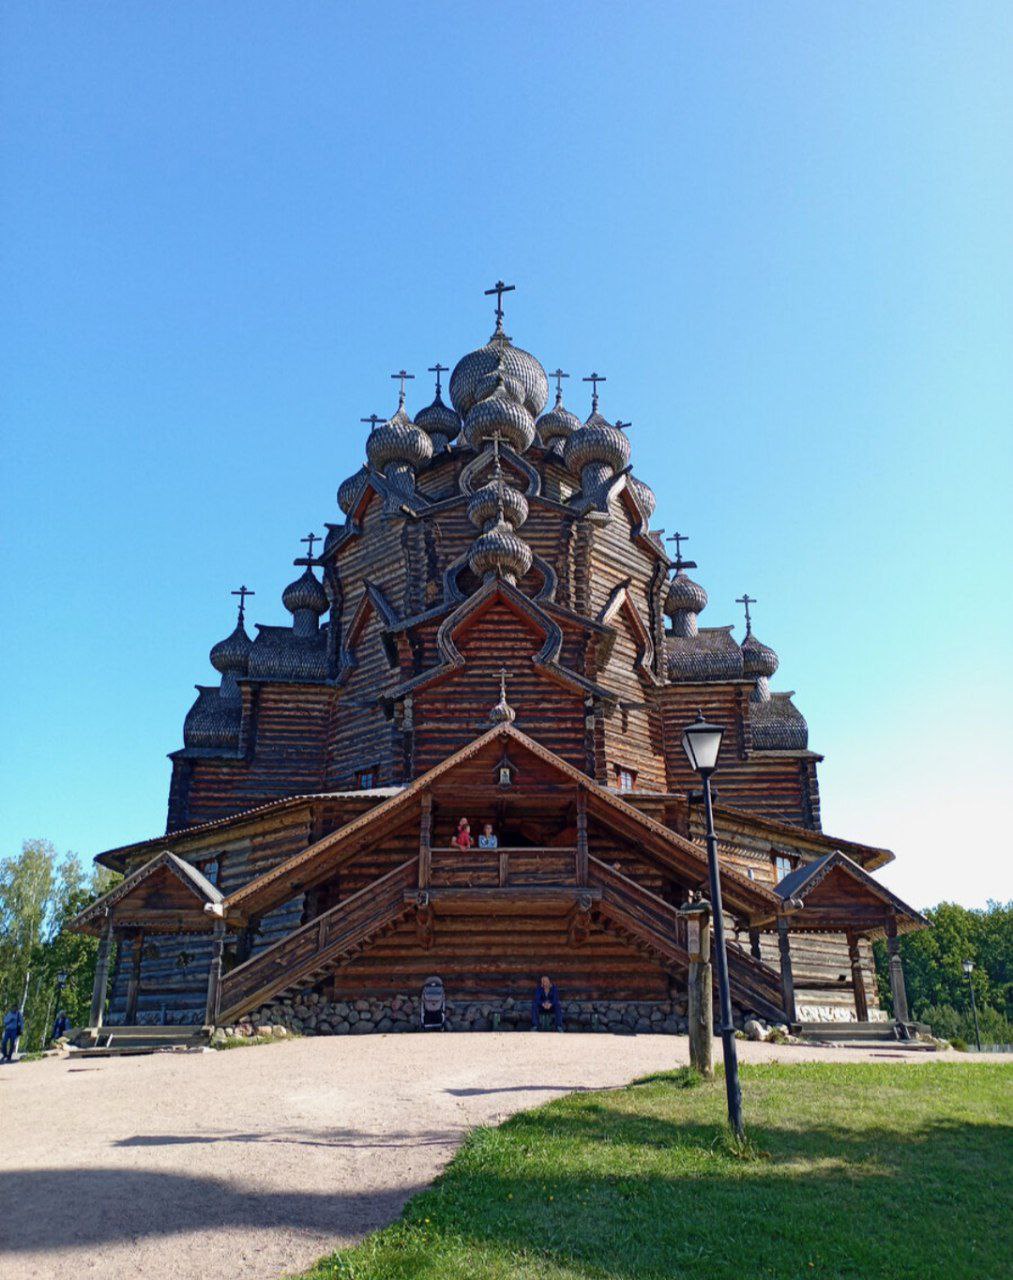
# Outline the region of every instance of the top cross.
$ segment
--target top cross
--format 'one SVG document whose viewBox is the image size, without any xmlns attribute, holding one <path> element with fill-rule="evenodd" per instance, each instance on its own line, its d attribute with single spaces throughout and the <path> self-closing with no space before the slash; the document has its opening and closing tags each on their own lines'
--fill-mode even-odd
<svg viewBox="0 0 1013 1280">
<path fill-rule="evenodd" d="M 737 598 L 736 603 L 744 604 L 746 625 L 746 637 L 748 638 L 751 634 L 751 625 L 750 604 L 757 602 L 756 598 L 749 597 L 748 593 L 744 593 L 743 597 Z"/>
<path fill-rule="evenodd" d="M 399 400 L 399 408 L 404 406 L 405 400 L 405 384 L 406 380 L 414 380 L 414 375 L 409 373 L 403 368 L 397 372 L 390 375 L 391 379 L 400 381 Z"/>
<path fill-rule="evenodd" d="M 496 318 L 496 333 L 503 333 L 503 321 L 504 313 L 502 305 L 502 295 L 506 292 L 514 291 L 517 286 L 505 284 L 502 280 L 498 280 L 492 288 L 484 291 L 486 296 L 497 295 Z"/>
<path fill-rule="evenodd" d="M 598 383 L 608 380 L 604 375 L 599 375 L 593 371 L 591 375 L 586 376 L 581 380 L 593 383 L 592 402 L 592 413 L 596 413 L 598 409 L 599 398 L 598 393 Z"/>
</svg>

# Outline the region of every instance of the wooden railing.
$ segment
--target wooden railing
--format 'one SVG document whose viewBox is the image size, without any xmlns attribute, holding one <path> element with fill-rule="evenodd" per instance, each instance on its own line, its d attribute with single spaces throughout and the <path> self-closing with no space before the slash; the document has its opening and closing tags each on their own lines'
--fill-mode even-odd
<svg viewBox="0 0 1013 1280">
<path fill-rule="evenodd" d="M 602 890 L 601 910 L 631 934 L 681 966 L 687 966 L 689 962 L 677 909 L 597 858 L 589 857 L 589 884 Z M 749 1010 L 769 1018 L 784 1019 L 783 1001 L 778 975 L 763 962 L 733 946 L 728 948 L 729 981 L 733 998 Z"/>
<path fill-rule="evenodd" d="M 574 886 L 577 882 L 577 850 L 573 847 L 544 846 L 540 847 L 501 847 L 493 849 L 473 847 L 466 850 L 434 847 L 431 851 L 431 884 L 433 888 L 513 888 L 537 886 Z"/>
<path fill-rule="evenodd" d="M 417 855 L 224 975 L 221 986 L 219 1023 L 226 1023 L 263 1003 L 279 991 L 303 982 L 344 952 L 359 945 L 385 926 L 411 910 L 411 904 L 405 900 L 405 890 L 417 887 L 418 861 Z"/>
</svg>

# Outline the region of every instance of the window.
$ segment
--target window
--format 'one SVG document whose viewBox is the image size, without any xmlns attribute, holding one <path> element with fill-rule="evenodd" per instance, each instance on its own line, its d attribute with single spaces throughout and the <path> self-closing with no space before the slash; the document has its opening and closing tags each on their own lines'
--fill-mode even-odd
<svg viewBox="0 0 1013 1280">
<path fill-rule="evenodd" d="M 198 869 L 208 882 L 214 886 L 218 886 L 220 870 L 219 860 L 216 857 L 211 860 L 198 864 Z"/>
<path fill-rule="evenodd" d="M 776 881 L 778 883 L 786 877 L 794 868 L 794 861 L 791 857 L 781 854 L 773 854 L 772 859 L 774 865 Z"/>
<path fill-rule="evenodd" d="M 620 792 L 628 792 L 634 790 L 637 774 L 634 770 L 622 766 L 616 765 L 617 785 Z"/>
<path fill-rule="evenodd" d="M 373 789 L 377 784 L 377 771 L 375 766 L 359 771 L 357 775 L 357 787 L 360 789 Z"/>
</svg>

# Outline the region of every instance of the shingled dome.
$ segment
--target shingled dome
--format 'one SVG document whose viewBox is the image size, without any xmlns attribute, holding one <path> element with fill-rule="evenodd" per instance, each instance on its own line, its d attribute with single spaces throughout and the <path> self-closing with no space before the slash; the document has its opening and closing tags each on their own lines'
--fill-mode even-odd
<svg viewBox="0 0 1013 1280">
<path fill-rule="evenodd" d="M 328 609 L 329 605 L 324 587 L 308 567 L 301 576 L 286 587 L 282 596 L 284 607 L 292 613 L 305 609 L 319 615 L 323 614 Z"/>
<path fill-rule="evenodd" d="M 564 407 L 561 394 L 558 393 L 554 407 L 537 420 L 537 431 L 543 445 L 556 451 L 561 452 L 566 439 L 582 426 L 579 418 Z"/>
<path fill-rule="evenodd" d="M 214 645 L 210 652 L 210 662 L 215 669 L 224 675 L 229 673 L 239 675 L 246 673 L 252 642 L 241 621 L 229 636 Z"/>
<path fill-rule="evenodd" d="M 523 402 L 529 413 L 537 418 L 544 408 L 548 397 L 548 383 L 544 368 L 533 355 L 512 345 L 504 333 L 496 333 L 486 345 L 462 357 L 453 370 L 450 381 L 450 393 L 453 406 L 463 418 L 468 414 L 479 398 L 478 387 L 485 375 L 499 371 L 520 383 L 523 389 Z"/>
<path fill-rule="evenodd" d="M 476 388 L 478 398 L 465 419 L 464 434 L 470 445 L 478 450 L 487 441 L 498 435 L 518 453 L 522 453 L 534 442 L 535 424 L 531 413 L 524 404 L 524 387 L 518 379 L 506 375 L 501 371 L 496 371 L 480 379 Z"/>
<path fill-rule="evenodd" d="M 359 470 L 342 482 L 337 491 L 337 501 L 340 509 L 347 517 L 355 507 L 366 488 L 368 475 L 367 468 L 363 465 Z"/>
<path fill-rule="evenodd" d="M 418 412 L 415 417 L 415 425 L 428 434 L 432 442 L 434 454 L 443 450 L 459 436 L 461 428 L 461 421 L 457 413 L 443 402 L 438 391 L 433 402 Z"/>
<path fill-rule="evenodd" d="M 433 451 L 432 441 L 429 436 L 412 422 L 402 406 L 389 421 L 373 430 L 367 438 L 366 447 L 369 464 L 384 473 L 391 466 L 409 467 L 412 471 L 431 459 Z"/>
<path fill-rule="evenodd" d="M 629 462 L 631 449 L 629 440 L 623 431 L 609 422 L 601 414 L 593 413 L 585 425 L 567 438 L 564 448 L 564 457 L 567 468 L 576 476 L 582 476 L 585 467 L 592 466 L 606 468 L 614 475 L 621 471 Z"/>
<path fill-rule="evenodd" d="M 770 677 L 777 671 L 779 664 L 778 656 L 775 651 L 758 640 L 751 632 L 746 637 L 741 646 L 743 658 L 743 672 L 746 677 L 754 678 L 759 677 Z"/>
</svg>

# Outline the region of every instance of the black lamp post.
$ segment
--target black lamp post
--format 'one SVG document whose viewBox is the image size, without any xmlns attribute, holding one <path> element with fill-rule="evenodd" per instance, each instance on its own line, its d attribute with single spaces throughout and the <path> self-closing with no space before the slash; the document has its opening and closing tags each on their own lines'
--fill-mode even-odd
<svg viewBox="0 0 1013 1280">
<path fill-rule="evenodd" d="M 981 1044 L 980 1033 L 972 976 L 974 968 L 974 962 L 969 959 L 967 959 L 962 962 L 963 971 L 967 978 L 970 997 L 970 1001 L 974 1024 L 977 1050 L 981 1053 Z"/>
<path fill-rule="evenodd" d="M 700 711 L 695 722 L 688 726 L 682 737 L 683 748 L 693 769 L 701 775 L 706 823 L 706 838 L 714 935 L 714 946 L 718 980 L 721 1021 L 720 1032 L 722 1041 L 729 1122 L 737 1138 L 744 1138 L 736 1044 L 731 1004 L 716 835 L 714 827 L 710 778 L 716 767 L 724 730 L 719 726 L 708 723 Z"/>
</svg>

